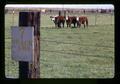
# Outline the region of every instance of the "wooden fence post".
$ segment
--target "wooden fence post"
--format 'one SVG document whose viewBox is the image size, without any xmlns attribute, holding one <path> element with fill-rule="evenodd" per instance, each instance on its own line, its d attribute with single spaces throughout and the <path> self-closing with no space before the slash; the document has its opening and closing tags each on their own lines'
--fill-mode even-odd
<svg viewBox="0 0 120 84">
<path fill-rule="evenodd" d="M 13 8 L 12 15 L 12 24 L 14 27 L 14 14 L 15 12 Z"/>
<path fill-rule="evenodd" d="M 95 25 L 96 27 L 97 19 L 97 12 L 95 12 Z"/>
<path fill-rule="evenodd" d="M 40 16 L 41 12 L 20 12 L 19 15 L 19 26 L 30 26 L 34 27 L 34 50 L 33 61 L 32 63 L 20 61 L 19 64 L 19 78 L 40 78 L 40 60 L 39 62 L 40 58 Z"/>
<path fill-rule="evenodd" d="M 59 16 L 61 16 L 61 11 L 59 11 Z"/>
</svg>

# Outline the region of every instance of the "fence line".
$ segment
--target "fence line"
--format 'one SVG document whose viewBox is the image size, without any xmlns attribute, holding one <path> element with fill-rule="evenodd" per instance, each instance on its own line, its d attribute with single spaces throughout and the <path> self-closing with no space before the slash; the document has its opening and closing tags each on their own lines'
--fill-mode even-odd
<svg viewBox="0 0 120 84">
<path fill-rule="evenodd" d="M 54 53 L 53 52 L 55 53 L 68 54 L 79 56 L 88 56 L 97 57 L 101 57 L 104 58 L 102 57 L 107 58 L 114 58 L 109 56 L 100 55 L 88 54 L 90 55 L 86 54 L 75 53 L 67 52 L 61 52 L 61 50 L 42 50 L 41 51 L 50 52 Z M 69 49 L 69 51 L 70 51 L 70 50 Z M 72 51 L 72 50 L 71 49 L 71 51 Z"/>
<path fill-rule="evenodd" d="M 74 13 L 76 14 L 72 13 L 68 14 L 67 12 L 67 14 L 71 16 L 74 16 L 72 15 L 77 16 L 84 16 L 84 15 L 88 17 L 89 23 L 89 25 L 95 25 L 93 26 L 102 25 L 110 24 L 108 25 L 113 24 L 114 24 L 114 13 L 98 13 L 94 12 L 96 13 Z M 49 27 L 53 26 L 54 28 L 54 23 L 51 21 L 49 16 L 54 15 L 52 16 L 57 15 L 58 15 L 57 11 L 56 13 L 42 13 L 41 16 L 42 16 L 41 19 L 41 27 L 46 27 L 44 26 L 50 25 L 47 27 Z M 15 11 L 14 9 L 14 16 L 18 15 L 18 12 L 20 11 Z M 13 13 L 12 11 L 5 14 L 10 14 L 12 17 Z"/>
<path fill-rule="evenodd" d="M 72 44 L 76 45 L 89 46 L 95 46 L 100 47 L 111 48 L 115 48 L 111 46 L 105 46 L 93 45 L 83 44 L 75 43 L 71 43 L 60 41 L 51 40 L 41 39 L 41 41 L 42 41 L 46 42 L 44 41 L 48 42 L 52 42 L 64 44 Z"/>
</svg>

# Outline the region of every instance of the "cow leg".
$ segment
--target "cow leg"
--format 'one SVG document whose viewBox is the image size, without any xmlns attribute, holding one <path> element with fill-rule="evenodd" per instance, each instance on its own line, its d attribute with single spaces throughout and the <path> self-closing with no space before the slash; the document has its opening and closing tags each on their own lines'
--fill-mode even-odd
<svg viewBox="0 0 120 84">
<path fill-rule="evenodd" d="M 70 27 L 70 23 L 68 23 L 68 27 Z"/>
<path fill-rule="evenodd" d="M 74 22 L 74 28 L 76 24 Z"/>
<path fill-rule="evenodd" d="M 75 23 L 73 23 L 73 24 L 75 28 Z"/>
<path fill-rule="evenodd" d="M 88 24 L 86 22 L 86 26 L 88 29 Z"/>
<path fill-rule="evenodd" d="M 79 27 L 80 29 L 81 25 L 79 22 Z"/>
<path fill-rule="evenodd" d="M 56 28 L 57 26 L 57 25 L 55 21 L 54 22 Z"/>
<path fill-rule="evenodd" d="M 79 23 L 77 21 L 77 27 L 79 27 Z"/>
<path fill-rule="evenodd" d="M 71 24 L 69 24 L 69 27 L 71 27 Z"/>
<path fill-rule="evenodd" d="M 84 29 L 85 27 L 85 22 L 84 24 Z"/>
<path fill-rule="evenodd" d="M 59 28 L 59 23 L 57 25 Z"/>
<path fill-rule="evenodd" d="M 57 27 L 56 23 L 55 26 L 56 27 Z"/>
<path fill-rule="evenodd" d="M 60 29 L 61 27 L 61 23 L 59 23 Z"/>
<path fill-rule="evenodd" d="M 61 29 L 61 23 L 60 21 L 59 26 Z"/>
<path fill-rule="evenodd" d="M 67 27 L 69 27 L 69 23 L 67 23 Z"/>
<path fill-rule="evenodd" d="M 63 23 L 63 29 L 64 27 L 64 21 Z"/>
<path fill-rule="evenodd" d="M 55 27 L 59 27 L 58 26 L 55 22 Z"/>
<path fill-rule="evenodd" d="M 80 27 L 80 22 L 77 22 L 77 27 L 81 28 Z"/>
<path fill-rule="evenodd" d="M 58 25 L 57 23 L 59 29 L 60 25 L 58 22 Z"/>
</svg>

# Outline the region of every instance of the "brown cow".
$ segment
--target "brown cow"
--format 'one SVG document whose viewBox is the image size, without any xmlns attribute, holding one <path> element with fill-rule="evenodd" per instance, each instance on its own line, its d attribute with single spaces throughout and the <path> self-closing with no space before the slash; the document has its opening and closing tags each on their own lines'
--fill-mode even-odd
<svg viewBox="0 0 120 84">
<path fill-rule="evenodd" d="M 61 29 L 61 23 L 63 26 L 64 29 L 65 17 L 63 16 L 57 16 L 53 17 L 55 16 L 50 16 L 51 20 L 54 22 L 56 27 L 60 27 Z"/>
<path fill-rule="evenodd" d="M 77 17 L 77 26 L 80 27 L 82 23 L 84 26 L 85 29 L 85 22 L 87 27 L 88 27 L 88 18 L 85 16 L 79 16 L 81 17 Z"/>
<path fill-rule="evenodd" d="M 75 16 L 68 16 L 67 15 L 66 20 L 67 27 L 71 27 L 71 24 L 75 25 L 73 26 L 76 27 L 77 20 Z"/>
</svg>

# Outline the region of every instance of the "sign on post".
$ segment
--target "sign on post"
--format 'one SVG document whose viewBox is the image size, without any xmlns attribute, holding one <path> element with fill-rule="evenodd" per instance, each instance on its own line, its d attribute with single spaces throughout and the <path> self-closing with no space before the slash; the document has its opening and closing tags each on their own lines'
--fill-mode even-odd
<svg viewBox="0 0 120 84">
<path fill-rule="evenodd" d="M 34 28 L 32 27 L 20 27 L 14 26 L 10 29 L 12 30 L 11 35 L 12 33 L 11 37 L 12 35 L 12 50 L 11 55 L 13 60 L 19 61 L 32 62 L 34 53 Z"/>
</svg>

